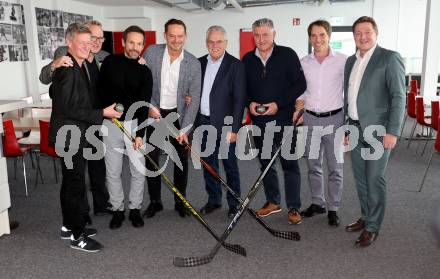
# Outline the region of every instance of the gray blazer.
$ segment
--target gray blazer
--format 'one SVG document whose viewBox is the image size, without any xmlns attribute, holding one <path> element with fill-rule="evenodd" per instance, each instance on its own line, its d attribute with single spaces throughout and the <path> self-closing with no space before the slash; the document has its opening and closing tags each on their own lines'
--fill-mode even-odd
<svg viewBox="0 0 440 279">
<path fill-rule="evenodd" d="M 51 65 L 53 61 L 51 61 L 48 65 L 44 66 L 41 70 L 39 78 L 40 82 L 47 85 L 51 83 L 53 74 L 51 71 Z M 62 46 L 57 48 L 54 54 L 54 59 L 67 55 L 68 50 L 68 46 Z M 99 68 L 102 61 L 110 54 L 107 52 L 102 50 L 96 54 L 95 55 L 95 60 L 98 65 L 98 69 Z"/>
<path fill-rule="evenodd" d="M 398 136 L 402 125 L 405 107 L 405 94 L 406 90 L 405 83 L 405 73 L 403 61 L 399 53 L 377 46 L 371 57 L 363 75 L 359 89 L 357 100 L 357 107 L 360 125 L 363 131 L 368 125 L 383 125 L 386 129 L 386 133 Z M 347 116 L 348 100 L 348 85 L 351 72 L 357 57 L 354 55 L 348 58 L 345 66 L 344 81 L 344 90 L 345 112 Z"/>
<path fill-rule="evenodd" d="M 184 57 L 180 65 L 179 78 L 177 90 L 177 111 L 180 116 L 179 122 L 181 129 L 193 124 L 198 113 L 200 101 L 201 83 L 201 66 L 199 60 L 190 53 L 184 50 Z M 166 45 L 164 44 L 157 44 L 149 47 L 144 53 L 143 57 L 146 61 L 148 66 L 152 72 L 153 80 L 153 87 L 151 100 L 151 104 L 160 109 L 161 70 L 163 57 Z M 184 98 L 187 94 L 192 97 L 191 103 L 187 106 L 185 105 Z"/>
</svg>

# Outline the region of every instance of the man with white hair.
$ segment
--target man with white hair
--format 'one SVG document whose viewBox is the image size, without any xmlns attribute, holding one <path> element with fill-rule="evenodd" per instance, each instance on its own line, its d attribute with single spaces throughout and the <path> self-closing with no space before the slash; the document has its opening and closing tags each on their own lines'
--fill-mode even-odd
<svg viewBox="0 0 440 279">
<path fill-rule="evenodd" d="M 239 173 L 235 151 L 236 142 L 238 130 L 240 129 L 245 104 L 246 92 L 246 84 L 244 66 L 241 61 L 226 52 L 227 42 L 226 32 L 224 28 L 220 26 L 212 26 L 208 28 L 206 38 L 206 44 L 209 54 L 198 58 L 201 64 L 202 74 L 202 86 L 200 108 L 197 118 L 197 125 L 212 125 L 216 128 L 217 134 L 217 138 L 215 144 L 214 152 L 204 160 L 209 164 L 218 172 L 219 166 L 219 153 L 220 145 L 228 145 L 226 160 L 224 154 L 221 154 L 222 161 L 224 166 L 228 184 L 239 196 L 240 192 L 240 184 Z M 201 213 L 208 214 L 221 207 L 222 201 L 222 189 L 219 181 L 210 175 L 208 171 L 204 170 L 205 185 L 208 196 L 208 202 L 200 210 Z M 229 206 L 228 217 L 233 217 L 237 210 L 238 201 L 228 192 L 227 201 Z M 232 131 L 222 135 L 222 128 L 225 122 L 229 125 L 230 121 L 224 121 L 226 117 L 232 118 Z M 202 142 L 206 149 L 207 139 Z"/>
</svg>

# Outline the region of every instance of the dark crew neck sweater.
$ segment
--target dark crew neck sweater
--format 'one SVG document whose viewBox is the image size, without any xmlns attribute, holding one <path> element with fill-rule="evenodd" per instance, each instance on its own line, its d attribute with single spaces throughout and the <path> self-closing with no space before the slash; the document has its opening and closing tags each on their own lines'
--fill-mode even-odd
<svg viewBox="0 0 440 279">
<path fill-rule="evenodd" d="M 288 47 L 274 45 L 272 54 L 264 66 L 259 57 L 255 56 L 255 49 L 249 52 L 243 57 L 243 61 L 246 71 L 247 87 L 248 103 L 255 102 L 262 104 L 276 102 L 279 111 L 274 115 L 270 116 L 251 116 L 252 121 L 257 124 L 263 124 L 274 120 L 281 125 L 291 125 L 293 116 L 295 101 L 306 89 L 306 81 L 301 66 L 300 61 L 295 51 Z"/>
<path fill-rule="evenodd" d="M 132 104 L 138 101 L 150 102 L 153 84 L 151 71 L 147 66 L 139 64 L 136 59 L 131 59 L 122 54 L 110 55 L 102 62 L 99 74 L 99 96 L 100 102 L 104 108 L 114 103 L 121 103 L 124 107 L 124 112 L 120 120 L 123 121 L 127 112 Z M 134 118 L 138 120 L 138 125 L 144 122 L 148 117 L 148 107 L 144 106 L 136 111 Z M 145 136 L 145 128 L 136 132 L 136 136 L 141 137 Z"/>
</svg>

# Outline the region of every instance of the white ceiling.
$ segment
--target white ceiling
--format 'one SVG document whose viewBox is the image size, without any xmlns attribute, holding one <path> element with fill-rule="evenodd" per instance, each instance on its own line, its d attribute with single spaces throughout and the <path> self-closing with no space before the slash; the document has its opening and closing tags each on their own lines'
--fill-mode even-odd
<svg viewBox="0 0 440 279">
<path fill-rule="evenodd" d="M 74 0 L 74 1 L 97 5 L 100 6 L 138 6 L 143 5 L 148 6 L 152 6 L 159 5 L 152 1 L 146 0 Z"/>
</svg>

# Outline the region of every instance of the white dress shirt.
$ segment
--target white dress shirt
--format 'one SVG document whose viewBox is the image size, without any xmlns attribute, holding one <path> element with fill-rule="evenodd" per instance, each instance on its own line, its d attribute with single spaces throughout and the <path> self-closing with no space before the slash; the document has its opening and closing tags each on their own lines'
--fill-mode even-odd
<svg viewBox="0 0 440 279">
<path fill-rule="evenodd" d="M 169 55 L 167 46 L 165 49 L 162 62 L 161 75 L 160 103 L 160 108 L 165 109 L 172 109 L 177 108 L 177 93 L 179 77 L 180 65 L 184 57 L 184 52 L 183 50 L 178 58 L 171 63 L 170 55 Z"/>
<path fill-rule="evenodd" d="M 307 90 L 298 99 L 304 100 L 306 109 L 314 112 L 321 113 L 333 111 L 343 107 L 344 99 L 343 85 L 344 77 L 344 69 L 347 56 L 343 54 L 330 49 L 329 54 L 320 64 L 313 52 L 301 59 L 301 63 L 307 83 Z"/>
<path fill-rule="evenodd" d="M 374 51 L 376 48 L 377 44 L 366 52 L 362 58 L 360 55 L 359 49 L 356 53 L 356 61 L 353 66 L 349 79 L 348 90 L 348 114 L 351 119 L 355 120 L 359 120 L 357 108 L 357 98 L 360 85 L 366 68 Z"/>
<path fill-rule="evenodd" d="M 214 81 L 224 57 L 224 53 L 220 58 L 215 61 L 214 61 L 210 55 L 207 56 L 207 64 L 204 77 L 202 94 L 200 108 L 201 114 L 206 116 L 210 116 L 210 95 Z"/>
<path fill-rule="evenodd" d="M 261 56 L 260 52 L 258 48 L 255 49 L 255 54 L 259 59 L 260 57 L 260 59 L 264 66 L 266 66 L 267 61 L 268 61 L 272 54 L 274 46 L 273 46 L 269 53 L 268 54 L 265 60 L 263 60 L 263 58 Z"/>
</svg>

